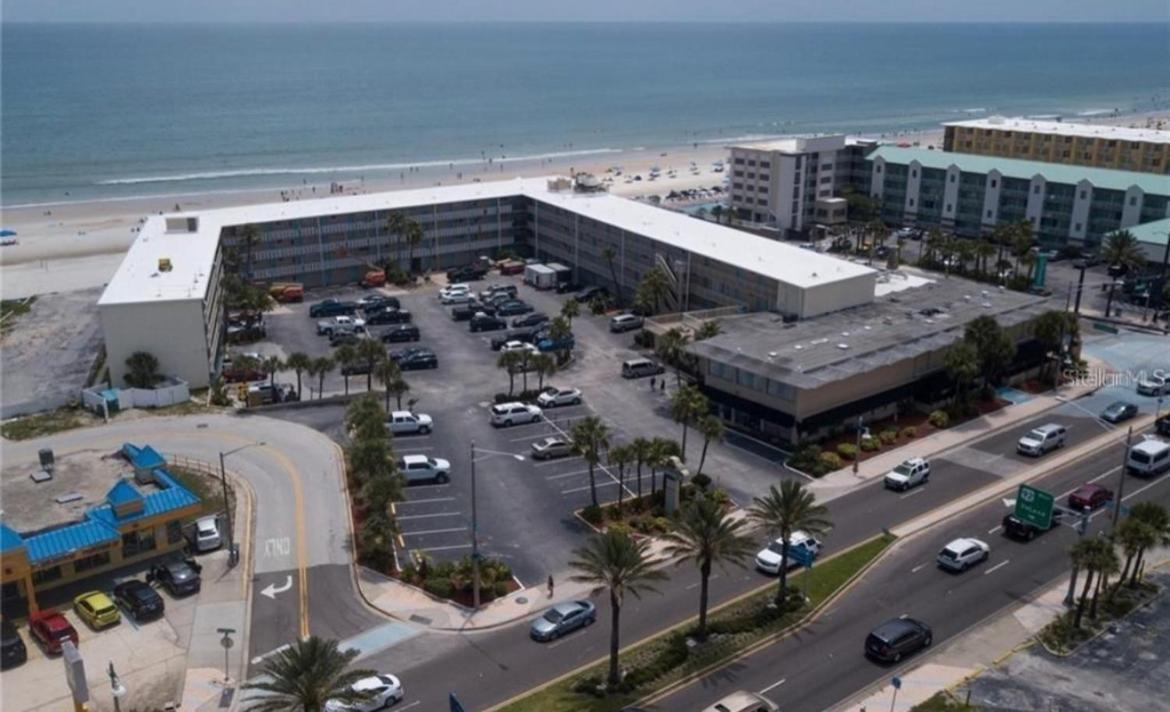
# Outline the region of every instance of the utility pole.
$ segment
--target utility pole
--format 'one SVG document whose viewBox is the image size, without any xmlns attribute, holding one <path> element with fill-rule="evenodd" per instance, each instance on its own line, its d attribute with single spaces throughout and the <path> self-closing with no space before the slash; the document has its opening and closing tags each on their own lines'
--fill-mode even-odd
<svg viewBox="0 0 1170 712">
<path fill-rule="evenodd" d="M 472 520 L 471 525 L 473 581 L 473 609 L 478 610 L 480 606 L 480 594 L 481 582 L 480 559 L 478 547 L 476 487 L 476 448 L 474 440 L 470 443 L 471 467 L 471 512 Z"/>
<path fill-rule="evenodd" d="M 1079 276 L 1077 286 L 1074 313 L 1079 316 L 1079 311 L 1081 303 L 1085 277 L 1087 266 L 1083 265 L 1079 269 Z"/>
<path fill-rule="evenodd" d="M 219 456 L 221 481 L 223 501 L 226 519 L 226 523 L 229 557 L 229 562 L 232 562 L 234 547 L 234 532 L 232 518 L 232 508 L 229 501 L 226 479 L 225 457 L 225 453 L 220 451 Z"/>
<path fill-rule="evenodd" d="M 1113 514 L 1110 530 L 1111 537 L 1116 529 L 1119 519 L 1127 472 L 1127 463 L 1133 432 L 1133 426 L 1131 425 L 1128 430 L 1123 453 L 1118 489 L 1115 495 Z"/>
</svg>

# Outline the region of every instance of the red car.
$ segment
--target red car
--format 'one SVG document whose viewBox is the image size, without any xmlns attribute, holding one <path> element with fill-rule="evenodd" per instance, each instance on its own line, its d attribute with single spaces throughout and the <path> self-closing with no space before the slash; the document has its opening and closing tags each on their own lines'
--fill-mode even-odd
<svg viewBox="0 0 1170 712">
<path fill-rule="evenodd" d="M 1092 510 L 1100 508 L 1113 499 L 1112 491 L 1100 485 L 1090 483 L 1080 486 L 1068 496 L 1067 503 L 1068 507 L 1078 512 L 1087 507 Z"/>
<path fill-rule="evenodd" d="M 61 645 L 63 641 L 70 640 L 74 645 L 78 645 L 78 633 L 63 615 L 55 611 L 43 611 L 30 616 L 29 627 L 32 637 L 39 641 L 47 653 L 55 655 L 61 653 Z"/>
</svg>

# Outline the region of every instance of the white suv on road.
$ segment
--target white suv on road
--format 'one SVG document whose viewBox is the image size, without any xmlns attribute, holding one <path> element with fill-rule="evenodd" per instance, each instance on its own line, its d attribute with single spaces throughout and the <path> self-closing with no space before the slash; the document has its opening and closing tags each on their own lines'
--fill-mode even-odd
<svg viewBox="0 0 1170 712">
<path fill-rule="evenodd" d="M 1018 440 L 1017 445 L 1017 451 L 1022 454 L 1038 457 L 1050 451 L 1065 446 L 1067 432 L 1065 426 L 1054 423 L 1050 423 L 1034 429 Z"/>
<path fill-rule="evenodd" d="M 922 458 L 911 458 L 898 465 L 884 477 L 884 484 L 889 490 L 904 491 L 920 484 L 925 484 L 929 479 L 931 470 L 930 463 Z"/>
<path fill-rule="evenodd" d="M 433 426 L 432 417 L 426 414 L 416 414 L 409 411 L 394 411 L 389 414 L 386 424 L 387 429 L 394 434 L 426 434 L 430 432 Z"/>
<path fill-rule="evenodd" d="M 433 458 L 423 455 L 403 455 L 398 464 L 407 484 L 414 484 L 420 482 L 436 482 L 441 484 L 449 481 L 450 473 L 450 462 L 440 458 Z"/>
<path fill-rule="evenodd" d="M 1141 395 L 1156 396 L 1161 396 L 1170 394 L 1170 380 L 1161 375 L 1153 374 L 1139 380 L 1136 387 L 1137 393 Z"/>
<path fill-rule="evenodd" d="M 939 566 L 948 570 L 959 572 L 964 571 L 977 563 L 984 561 L 989 557 L 990 547 L 983 541 L 971 538 L 959 538 L 948 543 L 940 552 L 936 558 Z"/>
<path fill-rule="evenodd" d="M 782 552 L 783 544 L 782 539 L 778 538 L 758 553 L 755 560 L 756 568 L 761 571 L 770 574 L 779 574 L 782 558 Z M 814 560 L 822 548 L 822 543 L 807 532 L 797 531 L 791 534 L 789 541 L 789 560 L 786 568 L 790 569 L 800 565 L 793 555 L 794 551 L 799 548 L 808 551 Z"/>
<path fill-rule="evenodd" d="M 495 426 L 509 426 L 522 423 L 535 423 L 541 419 L 542 411 L 538 406 L 515 402 L 492 405 L 490 422 Z"/>
</svg>

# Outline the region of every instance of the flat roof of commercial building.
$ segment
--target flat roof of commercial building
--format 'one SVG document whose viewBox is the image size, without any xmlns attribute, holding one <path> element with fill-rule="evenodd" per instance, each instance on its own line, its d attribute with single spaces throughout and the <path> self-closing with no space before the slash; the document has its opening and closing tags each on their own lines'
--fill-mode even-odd
<svg viewBox="0 0 1170 712">
<path fill-rule="evenodd" d="M 773 151 L 783 153 L 799 154 L 831 149 L 822 144 L 835 144 L 831 150 L 854 145 L 877 145 L 877 140 L 847 136 L 842 134 L 826 134 L 824 135 L 799 136 L 729 144 L 726 148 L 735 149 Z"/>
<path fill-rule="evenodd" d="M 1064 136 L 1097 138 L 1165 144 L 1170 143 L 1170 131 L 1145 128 L 1135 128 L 1112 125 L 1080 123 L 1031 119 L 1019 117 L 996 117 L 983 118 L 943 123 L 946 126 L 1040 133 Z"/>
<path fill-rule="evenodd" d="M 1126 228 L 1139 242 L 1157 245 L 1165 245 L 1170 238 L 1170 218 L 1144 223 Z"/>
<path fill-rule="evenodd" d="M 1050 298 L 999 289 L 992 286 L 952 277 L 887 295 L 867 305 L 787 324 L 777 314 L 761 313 L 721 319 L 722 334 L 690 345 L 688 352 L 802 389 L 811 389 L 945 348 L 962 338 L 966 325 L 979 316 L 991 315 L 1005 328 L 1022 323 L 1056 307 Z"/>
<path fill-rule="evenodd" d="M 1099 188 L 1125 191 L 1135 186 L 1143 190 L 1146 194 L 1170 195 L 1170 176 L 1139 172 L 1107 169 L 1091 167 L 915 148 L 905 148 L 883 144 L 867 155 L 868 160 L 883 159 L 888 162 L 901 165 L 916 161 L 924 167 L 945 170 L 954 165 L 964 172 L 987 174 L 994 170 L 1006 177 L 1028 180 L 1037 175 L 1043 176 L 1047 181 L 1075 185 L 1084 180 Z"/>
<path fill-rule="evenodd" d="M 322 216 L 403 209 L 417 206 L 523 197 L 564 208 L 581 215 L 691 251 L 696 254 L 798 286 L 807 287 L 874 272 L 865 267 L 665 209 L 604 193 L 578 193 L 571 190 L 549 191 L 548 178 L 516 179 L 354 195 L 338 195 L 306 200 L 250 205 L 149 217 L 99 301 L 101 305 L 204 298 L 220 235 L 224 227 L 285 221 Z M 187 218 L 197 220 L 194 232 L 167 231 L 168 224 L 183 223 Z M 159 272 L 159 259 L 170 259 L 171 271 Z"/>
</svg>

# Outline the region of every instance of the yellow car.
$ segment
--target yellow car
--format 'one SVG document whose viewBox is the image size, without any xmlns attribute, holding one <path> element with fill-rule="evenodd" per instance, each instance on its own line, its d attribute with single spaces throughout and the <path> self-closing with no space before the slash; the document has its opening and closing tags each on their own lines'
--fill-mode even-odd
<svg viewBox="0 0 1170 712">
<path fill-rule="evenodd" d="M 78 616 L 94 629 L 100 629 L 116 624 L 120 622 L 120 612 L 112 600 L 105 594 L 98 591 L 91 591 L 77 596 L 74 600 L 74 609 Z"/>
</svg>

